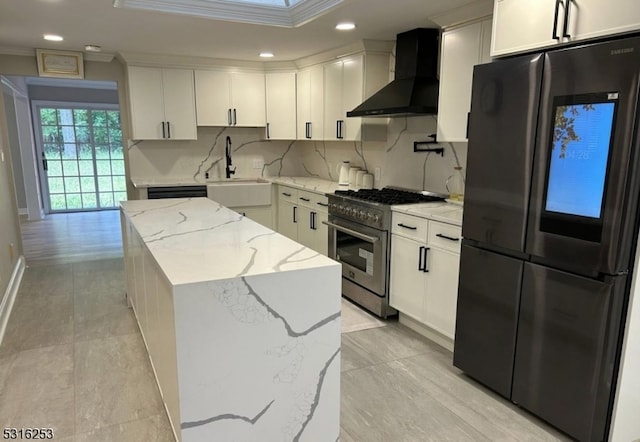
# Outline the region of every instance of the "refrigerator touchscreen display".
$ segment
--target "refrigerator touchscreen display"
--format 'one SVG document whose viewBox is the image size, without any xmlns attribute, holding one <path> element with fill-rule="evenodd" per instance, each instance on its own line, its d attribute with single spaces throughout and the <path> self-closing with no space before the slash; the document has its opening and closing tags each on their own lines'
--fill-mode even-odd
<svg viewBox="0 0 640 442">
<path fill-rule="evenodd" d="M 611 143 L 616 103 L 614 100 L 606 102 L 556 105 L 555 109 L 553 129 L 551 137 L 552 147 L 550 155 L 546 193 L 545 211 L 596 219 L 601 218 L 609 154 Z"/>
</svg>

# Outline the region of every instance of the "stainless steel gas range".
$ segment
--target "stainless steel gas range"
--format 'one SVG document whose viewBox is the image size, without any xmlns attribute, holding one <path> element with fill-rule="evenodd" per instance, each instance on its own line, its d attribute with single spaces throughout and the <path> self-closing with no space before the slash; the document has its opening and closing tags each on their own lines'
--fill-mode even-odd
<svg viewBox="0 0 640 442">
<path fill-rule="evenodd" d="M 342 264 L 342 295 L 382 318 L 397 314 L 396 310 L 390 307 L 388 302 L 389 290 L 391 210 L 391 205 L 444 201 L 444 195 L 413 191 L 397 188 L 388 187 L 381 189 L 374 189 L 354 191 L 337 191 L 333 194 L 328 194 L 328 222 L 329 256 Z"/>
</svg>

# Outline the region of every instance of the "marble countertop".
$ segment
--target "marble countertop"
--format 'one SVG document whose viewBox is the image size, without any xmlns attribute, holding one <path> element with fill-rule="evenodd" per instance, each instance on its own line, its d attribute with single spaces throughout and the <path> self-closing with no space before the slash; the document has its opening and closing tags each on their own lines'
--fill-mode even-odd
<svg viewBox="0 0 640 442">
<path fill-rule="evenodd" d="M 341 186 L 336 182 L 331 181 L 318 178 L 308 177 L 272 177 L 267 179 L 273 183 L 284 185 L 300 189 L 324 194 L 333 193 L 337 190 L 341 190 L 347 186 Z"/>
<path fill-rule="evenodd" d="M 392 211 L 416 216 L 443 222 L 459 226 L 462 226 L 463 207 L 460 204 L 446 203 L 427 203 L 392 206 Z"/>
<path fill-rule="evenodd" d="M 337 182 L 311 177 L 269 177 L 251 178 L 249 177 L 245 179 L 259 179 L 300 189 L 324 194 L 331 193 L 341 188 Z M 133 178 L 130 180 L 135 188 L 161 187 L 176 186 L 201 185 L 206 185 L 209 183 L 202 181 L 198 181 L 192 178 L 145 178 L 141 179 Z"/>
<path fill-rule="evenodd" d="M 120 202 L 121 209 L 130 220 L 169 281 L 173 285 L 197 283 L 275 272 L 307 269 L 340 264 L 206 198 L 187 198 L 180 199 L 138 200 Z"/>
</svg>

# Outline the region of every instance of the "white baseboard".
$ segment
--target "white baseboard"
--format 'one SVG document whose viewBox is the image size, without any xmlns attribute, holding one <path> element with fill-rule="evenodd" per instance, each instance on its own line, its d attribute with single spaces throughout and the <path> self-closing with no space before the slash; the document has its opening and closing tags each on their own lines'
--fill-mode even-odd
<svg viewBox="0 0 640 442">
<path fill-rule="evenodd" d="M 0 344 L 1 346 L 6 328 L 17 293 L 23 277 L 26 264 L 24 257 L 20 256 L 15 266 L 8 285 L 3 296 L 2 301 L 0 304 Z"/>
<path fill-rule="evenodd" d="M 453 352 L 454 346 L 453 340 L 425 325 L 404 314 L 400 313 L 399 316 L 399 323 L 409 328 L 430 340 L 450 351 Z"/>
</svg>

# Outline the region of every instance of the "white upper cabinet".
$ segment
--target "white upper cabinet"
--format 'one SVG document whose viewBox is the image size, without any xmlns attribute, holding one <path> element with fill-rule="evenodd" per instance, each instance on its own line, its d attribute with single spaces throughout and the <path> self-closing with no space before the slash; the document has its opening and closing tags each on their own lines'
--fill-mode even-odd
<svg viewBox="0 0 640 442">
<path fill-rule="evenodd" d="M 467 117 L 470 109 L 473 69 L 475 65 L 490 62 L 489 48 L 491 33 L 491 20 L 489 19 L 445 31 L 442 36 L 439 95 L 438 111 L 437 140 L 445 142 L 458 142 L 467 140 Z"/>
<path fill-rule="evenodd" d="M 347 118 L 345 114 L 359 105 L 368 97 L 379 90 L 387 83 L 389 78 L 388 57 L 376 54 L 360 54 L 341 59 L 324 65 L 325 88 L 324 93 L 324 140 L 335 140 L 358 141 L 362 140 L 375 141 L 386 140 L 386 119 L 379 119 Z"/>
<path fill-rule="evenodd" d="M 296 140 L 296 74 L 293 72 L 274 72 L 266 74 L 266 138 L 280 140 Z"/>
<path fill-rule="evenodd" d="M 324 74 L 322 65 L 318 65 L 311 68 L 300 70 L 297 75 L 297 139 L 322 140 L 324 135 L 323 126 L 324 94 Z"/>
<path fill-rule="evenodd" d="M 363 55 L 358 55 L 324 65 L 325 85 L 324 139 L 329 140 L 360 140 L 360 132 L 361 118 L 346 118 L 346 113 L 363 102 L 364 70 Z"/>
<path fill-rule="evenodd" d="M 618 0 L 611 2 L 600 0 L 496 0 L 494 4 L 493 29 L 491 56 L 498 56 L 553 46 L 557 44 L 634 31 L 640 29 L 640 7 L 637 0 Z"/>
<path fill-rule="evenodd" d="M 640 30 L 640 2 L 636 0 L 617 0 L 613 1 L 595 0 L 571 0 L 568 13 L 566 33 L 568 35 L 567 40 L 580 40 Z"/>
<path fill-rule="evenodd" d="M 195 77 L 197 121 L 198 126 L 227 126 L 250 127 L 262 127 L 266 125 L 265 110 L 265 75 L 261 72 L 245 72 L 237 71 L 231 72 L 195 70 Z"/>
<path fill-rule="evenodd" d="M 132 126 L 132 135 L 134 139 L 159 140 L 163 139 L 182 140 L 192 140 L 197 138 L 193 71 L 184 69 L 170 69 L 129 66 L 128 71 L 129 90 Z"/>
</svg>

